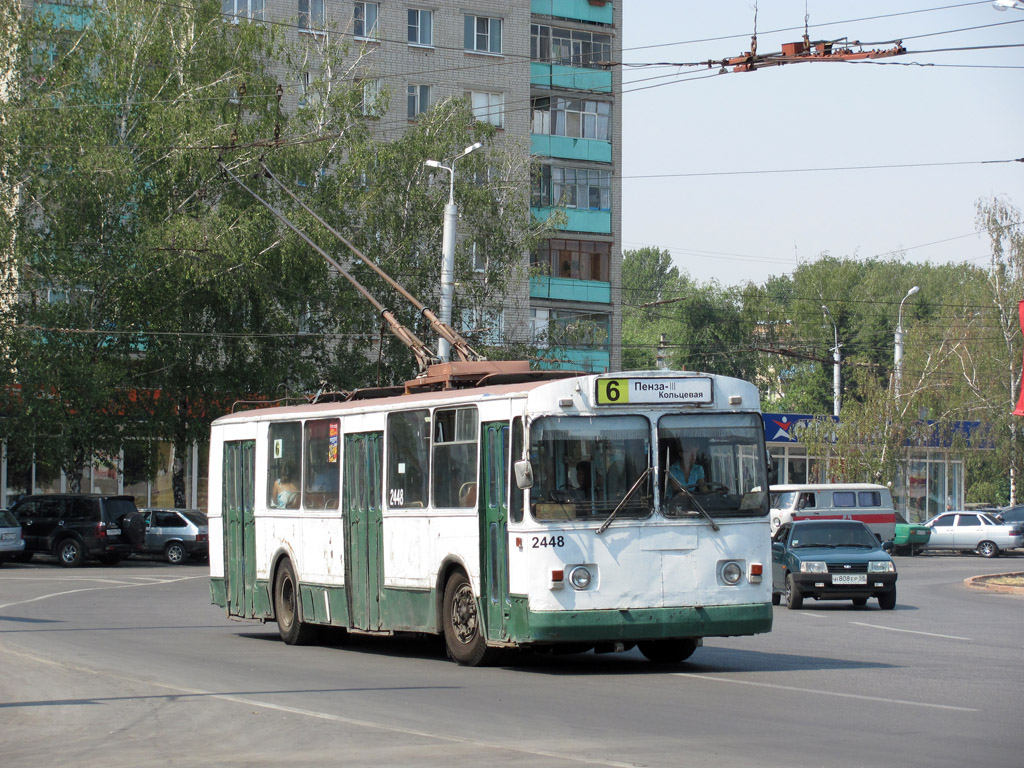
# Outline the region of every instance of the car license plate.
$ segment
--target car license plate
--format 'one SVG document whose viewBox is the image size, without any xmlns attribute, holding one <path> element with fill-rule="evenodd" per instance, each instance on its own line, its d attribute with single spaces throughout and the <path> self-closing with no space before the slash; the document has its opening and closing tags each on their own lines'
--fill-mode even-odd
<svg viewBox="0 0 1024 768">
<path fill-rule="evenodd" d="M 106 530 L 107 534 L 112 536 L 121 534 L 121 529 L 117 528 L 107 528 Z"/>
<path fill-rule="evenodd" d="M 15 538 L 15 534 L 12 532 L 0 534 L 0 540 L 5 541 L 13 541 Z"/>
<path fill-rule="evenodd" d="M 867 581 L 866 574 L 832 574 L 832 584 L 853 585 L 866 585 Z"/>
</svg>

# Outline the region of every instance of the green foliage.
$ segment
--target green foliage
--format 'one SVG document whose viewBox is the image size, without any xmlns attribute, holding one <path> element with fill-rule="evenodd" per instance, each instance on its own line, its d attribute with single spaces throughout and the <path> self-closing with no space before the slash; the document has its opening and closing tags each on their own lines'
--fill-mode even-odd
<svg viewBox="0 0 1024 768">
<path fill-rule="evenodd" d="M 345 389 L 404 380 L 412 373 L 411 354 L 381 331 L 378 314 L 309 247 L 220 169 L 219 161 L 346 266 L 353 256 L 265 176 L 261 159 L 287 186 L 435 309 L 443 206 L 447 199 L 447 177 L 430 184 L 423 160 L 450 158 L 474 141 L 491 142 L 494 129 L 475 121 L 463 100 L 438 105 L 398 142 L 376 142 L 368 129 L 351 54 L 341 35 L 286 40 L 276 24 L 225 23 L 217 1 L 176 7 L 133 0 L 111 0 L 79 9 L 51 6 L 10 26 L 19 88 L 12 89 L 0 133 L 0 167 L 6 192 L 2 230 L 5 256 L 15 260 L 21 297 L 4 328 L 10 360 L 1 431 L 74 475 L 94 451 L 116 453 L 124 436 L 151 436 L 173 441 L 178 455 L 207 436 L 209 422 L 241 398 L 306 396 L 320 389 Z M 457 194 L 462 212 L 456 311 L 485 305 L 504 292 L 542 228 L 530 224 L 524 170 L 494 148 L 459 160 Z M 429 343 L 435 342 L 416 312 L 358 263 L 350 270 Z M 468 260 L 472 240 L 486 248 L 488 270 L 477 274 Z M 498 183 L 474 184 L 489 164 L 497 168 Z M 297 106 L 298 84 L 307 70 L 312 78 Z"/>
</svg>

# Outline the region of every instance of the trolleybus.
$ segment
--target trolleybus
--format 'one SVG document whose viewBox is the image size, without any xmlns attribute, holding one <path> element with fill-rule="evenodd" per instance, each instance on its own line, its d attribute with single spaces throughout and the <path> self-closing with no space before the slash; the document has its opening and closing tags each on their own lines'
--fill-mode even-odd
<svg viewBox="0 0 1024 768">
<path fill-rule="evenodd" d="M 657 371 L 538 380 L 538 373 L 497 373 L 469 388 L 392 392 L 358 392 L 348 400 L 226 414 L 212 423 L 210 455 L 210 562 L 212 599 L 230 616 L 275 621 L 286 644 L 308 643 L 322 625 L 368 634 L 423 633 L 443 635 L 450 657 L 464 666 L 488 663 L 501 648 L 565 651 L 622 651 L 635 646 L 653 662 L 675 662 L 688 658 L 706 637 L 748 635 L 770 631 L 772 621 L 767 457 L 756 387 L 738 379 L 702 373 Z M 686 452 L 691 463 L 686 475 L 669 469 Z"/>
</svg>

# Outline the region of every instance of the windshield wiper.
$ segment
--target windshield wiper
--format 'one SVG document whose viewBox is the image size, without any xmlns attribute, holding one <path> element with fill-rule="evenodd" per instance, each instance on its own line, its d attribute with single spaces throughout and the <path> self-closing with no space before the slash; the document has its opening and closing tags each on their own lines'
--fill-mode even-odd
<svg viewBox="0 0 1024 768">
<path fill-rule="evenodd" d="M 608 517 L 596 530 L 596 534 L 600 535 L 606 530 L 622 508 L 637 489 L 654 468 L 649 466 L 639 477 Z"/>
<path fill-rule="evenodd" d="M 702 506 L 694 494 L 668 472 L 667 475 L 673 482 L 677 488 L 685 494 L 693 503 L 699 512 L 709 523 L 714 531 L 719 531 L 720 527 L 712 517 Z"/>
</svg>

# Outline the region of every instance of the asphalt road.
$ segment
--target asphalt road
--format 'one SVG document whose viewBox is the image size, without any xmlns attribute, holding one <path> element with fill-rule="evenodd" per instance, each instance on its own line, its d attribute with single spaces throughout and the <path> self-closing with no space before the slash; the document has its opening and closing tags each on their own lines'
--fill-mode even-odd
<svg viewBox="0 0 1024 768">
<path fill-rule="evenodd" d="M 634 651 L 622 655 L 520 656 L 504 667 L 465 670 L 447 660 L 439 644 L 424 639 L 333 637 L 319 647 L 287 647 L 277 639 L 276 625 L 230 621 L 210 601 L 205 569 L 199 565 L 172 566 L 153 560 L 130 560 L 116 567 L 59 568 L 55 563 L 9 564 L 0 569 L 0 764 L 6 767 L 59 765 L 84 766 L 513 766 L 872 766 L 1018 766 L 1024 764 L 1024 597 L 968 590 L 962 579 L 982 573 L 1024 571 L 1024 552 L 993 560 L 949 554 L 897 559 L 900 576 L 897 610 L 808 601 L 800 612 L 777 606 L 771 635 L 710 640 L 686 663 L 670 668 L 652 666 Z"/>
</svg>

